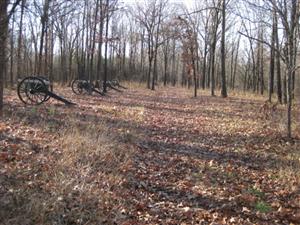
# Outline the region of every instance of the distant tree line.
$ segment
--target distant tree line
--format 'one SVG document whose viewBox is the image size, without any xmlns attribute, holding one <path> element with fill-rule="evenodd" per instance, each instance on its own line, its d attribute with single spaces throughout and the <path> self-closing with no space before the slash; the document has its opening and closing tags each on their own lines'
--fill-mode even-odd
<svg viewBox="0 0 300 225">
<path fill-rule="evenodd" d="M 199 90 L 209 89 L 212 96 L 219 90 L 222 97 L 226 97 L 234 89 L 264 94 L 268 92 L 268 100 L 282 103 L 287 104 L 288 126 L 288 136 L 291 136 L 291 109 L 297 86 L 299 51 L 299 0 L 247 0 L 243 1 L 233 0 L 203 0 L 195 1 L 193 7 L 164 0 L 146 0 L 128 4 L 115 0 L 1 0 L 0 5 L 0 105 L 2 109 L 3 87 L 14 87 L 18 79 L 30 75 L 43 75 L 53 81 L 68 85 L 74 77 L 84 78 L 94 82 L 98 80 L 105 81 L 111 79 L 145 82 L 147 88 L 154 90 L 157 85 L 179 85 L 194 89 L 194 97 L 198 95 Z"/>
</svg>

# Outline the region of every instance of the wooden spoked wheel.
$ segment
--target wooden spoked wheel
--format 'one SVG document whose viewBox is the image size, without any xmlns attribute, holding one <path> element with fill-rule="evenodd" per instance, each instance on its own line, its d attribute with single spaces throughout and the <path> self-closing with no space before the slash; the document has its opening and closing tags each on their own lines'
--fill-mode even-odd
<svg viewBox="0 0 300 225">
<path fill-rule="evenodd" d="M 18 88 L 17 91 L 19 99 L 25 104 L 36 105 L 37 105 L 41 104 L 49 99 L 47 94 L 48 88 L 43 79 L 36 77 L 26 77 L 18 84 Z"/>
<path fill-rule="evenodd" d="M 75 79 L 72 83 L 71 85 L 72 89 L 73 92 L 78 95 L 82 94 L 86 94 L 90 92 L 89 91 L 94 89 L 94 85 L 90 84 L 89 81 L 85 80 L 83 80 Z"/>
</svg>

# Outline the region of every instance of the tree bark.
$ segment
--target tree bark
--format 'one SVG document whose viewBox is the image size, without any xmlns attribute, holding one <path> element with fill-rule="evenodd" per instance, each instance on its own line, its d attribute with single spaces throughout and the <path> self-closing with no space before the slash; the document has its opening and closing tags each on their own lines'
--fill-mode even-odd
<svg viewBox="0 0 300 225">
<path fill-rule="evenodd" d="M 89 72 L 90 70 L 89 77 L 89 81 L 92 85 L 94 77 L 93 70 L 94 55 L 96 39 L 96 33 L 97 23 L 99 7 L 99 0 L 97 0 L 96 3 L 95 13 L 94 22 L 93 32 L 92 36 L 92 40 L 91 53 L 90 65 L 88 66 L 90 67 Z M 90 90 L 90 94 L 92 91 L 93 90 Z"/>
<path fill-rule="evenodd" d="M 275 64 L 275 45 L 276 39 L 275 34 L 276 36 L 276 30 L 274 29 L 277 29 L 275 25 L 275 15 L 273 15 L 272 33 L 271 40 L 271 45 L 270 60 L 270 64 L 269 81 L 269 102 L 273 101 L 272 100 L 272 95 L 274 91 L 274 82 Z M 275 14 L 275 13 L 276 12 L 272 13 Z"/>
<path fill-rule="evenodd" d="M 103 92 L 106 93 L 107 91 L 107 85 L 108 69 L 108 58 L 107 60 L 108 54 L 108 40 L 109 24 L 109 0 L 106 0 L 106 22 L 105 39 L 105 48 L 104 71 L 103 88 Z"/>
<path fill-rule="evenodd" d="M 10 55 L 10 85 L 11 89 L 13 87 L 14 79 L 14 65 L 13 67 L 14 63 L 14 27 L 15 21 L 15 17 L 13 14 L 12 21 L 12 26 L 10 34 L 10 50 L 11 48 Z"/>
<path fill-rule="evenodd" d="M 17 55 L 17 79 L 21 78 L 21 71 L 23 66 L 22 63 L 22 57 L 21 55 L 22 51 L 23 33 L 23 22 L 24 12 L 25 4 L 25 0 L 22 0 L 21 7 L 20 23 L 19 26 L 18 44 Z"/>
<path fill-rule="evenodd" d="M 234 65 L 234 69 L 233 74 L 232 87 L 233 91 L 235 88 L 235 84 L 236 76 L 238 61 L 239 52 L 240 42 L 240 36 L 238 40 L 237 47 L 235 56 Z"/>
<path fill-rule="evenodd" d="M 42 24 L 40 40 L 39 53 L 38 60 L 37 71 L 37 75 L 41 75 L 42 69 L 42 59 L 44 44 L 44 40 L 47 27 L 48 21 L 48 17 L 49 5 L 51 1 L 52 0 L 45 0 L 45 2 L 43 8 L 43 15 L 41 17 L 41 26 Z"/>
<path fill-rule="evenodd" d="M 295 54 L 295 50 L 293 49 L 297 46 L 294 46 L 295 40 L 294 41 L 296 26 L 298 25 L 299 21 L 299 14 L 298 10 L 299 10 L 298 4 L 299 4 L 297 0 L 292 0 L 292 4 L 290 17 L 290 23 L 289 30 L 286 26 L 286 32 L 288 48 L 288 53 L 289 55 L 287 57 L 288 61 L 287 86 L 287 134 L 288 138 L 292 137 L 292 111 L 293 89 L 293 74 L 295 70 L 295 59 L 297 55 Z"/>
<path fill-rule="evenodd" d="M 221 48 L 221 71 L 222 84 L 221 91 L 221 96 L 224 98 L 228 97 L 227 96 L 226 78 L 226 68 L 225 59 L 226 55 L 225 50 L 225 40 L 226 22 L 226 4 L 225 0 L 223 0 L 222 7 L 222 31 Z"/>
<path fill-rule="evenodd" d="M 98 82 L 101 78 L 102 59 L 102 53 L 103 37 L 104 19 L 105 19 L 104 17 L 103 2 L 104 1 L 100 0 L 100 15 L 99 32 L 99 38 L 98 49 L 98 53 L 97 70 L 96 79 Z"/>
<path fill-rule="evenodd" d="M 202 88 L 204 91 L 206 84 L 205 86 L 206 80 L 207 74 L 206 76 L 207 70 L 207 62 L 208 48 L 207 39 L 206 41 L 205 39 L 204 48 L 204 56 L 203 61 L 202 76 Z M 205 38 L 206 39 L 206 35 Z"/>
<path fill-rule="evenodd" d="M 260 94 L 263 95 L 264 93 L 265 84 L 264 79 L 264 49 L 262 45 L 261 44 L 260 53 L 260 67 L 259 71 L 260 77 Z"/>
<path fill-rule="evenodd" d="M 161 22 L 162 4 L 160 3 L 158 14 L 159 14 L 158 17 L 157 27 L 156 32 L 155 39 L 154 56 L 154 69 L 152 79 L 152 85 L 151 90 L 155 90 L 155 80 L 157 76 L 157 55 L 159 44 L 158 46 L 159 35 Z"/>
<path fill-rule="evenodd" d="M 214 96 L 215 96 L 215 91 L 214 93 L 215 89 L 215 52 L 216 42 L 215 38 L 216 38 L 215 36 L 211 47 L 210 60 L 211 60 L 210 64 L 211 76 L 210 74 L 211 84 L 211 95 Z"/>
<path fill-rule="evenodd" d="M 3 115 L 3 97 L 4 79 L 6 71 L 6 50 L 8 27 L 8 18 L 7 14 L 8 0 L 1 0 L 0 3 L 0 49 L 1 49 L 0 54 L 0 117 L 4 116 Z"/>
</svg>

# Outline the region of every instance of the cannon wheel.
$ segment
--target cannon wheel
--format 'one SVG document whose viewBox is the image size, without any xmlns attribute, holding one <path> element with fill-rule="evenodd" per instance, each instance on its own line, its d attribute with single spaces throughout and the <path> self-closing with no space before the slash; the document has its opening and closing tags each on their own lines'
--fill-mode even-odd
<svg viewBox="0 0 300 225">
<path fill-rule="evenodd" d="M 119 86 L 119 81 L 116 79 L 115 79 L 111 81 L 112 85 L 115 86 Z"/>
<path fill-rule="evenodd" d="M 72 89 L 73 92 L 77 95 L 83 94 L 84 93 L 88 93 L 88 91 L 84 85 L 85 85 L 84 82 L 89 83 L 87 80 L 78 79 L 74 79 L 76 80 L 73 80 L 71 85 Z M 91 89 L 95 88 L 94 87 L 92 84 Z"/>
<path fill-rule="evenodd" d="M 48 96 L 46 92 L 43 92 L 37 91 L 38 88 L 42 88 L 42 90 L 47 90 L 47 86 L 43 80 L 37 77 L 26 77 L 18 84 L 18 88 L 17 91 L 19 99 L 25 104 L 38 105 L 39 105 L 46 101 L 46 100 Z M 32 81 L 33 79 L 34 83 L 32 85 Z"/>
<path fill-rule="evenodd" d="M 49 82 L 49 86 L 48 89 L 49 89 L 51 90 L 48 90 L 52 92 L 53 90 L 53 86 L 49 79 L 45 77 L 41 76 L 38 76 L 38 78 L 42 79 L 44 82 L 44 80 Z M 50 98 L 50 97 L 48 94 L 44 102 L 48 101 Z"/>
<path fill-rule="evenodd" d="M 78 95 L 82 94 L 83 92 L 84 91 L 82 85 L 81 87 L 81 83 L 82 81 L 78 79 L 76 79 L 72 81 L 71 87 L 73 92 Z"/>
</svg>

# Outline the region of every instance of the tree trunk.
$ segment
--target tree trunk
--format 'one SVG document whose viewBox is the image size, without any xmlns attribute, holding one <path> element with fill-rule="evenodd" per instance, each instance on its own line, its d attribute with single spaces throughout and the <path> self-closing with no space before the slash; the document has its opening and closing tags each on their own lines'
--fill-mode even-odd
<svg viewBox="0 0 300 225">
<path fill-rule="evenodd" d="M 48 22 L 48 18 L 49 4 L 51 0 L 45 0 L 45 2 L 43 8 L 43 15 L 41 17 L 41 24 L 42 26 L 41 31 L 40 42 L 39 53 L 38 60 L 37 71 L 37 75 L 41 75 L 42 69 L 42 59 L 44 44 L 44 40 L 47 27 Z"/>
<path fill-rule="evenodd" d="M 13 67 L 14 63 L 14 27 L 15 21 L 15 17 L 13 14 L 12 21 L 12 26 L 10 34 L 10 50 L 11 48 L 10 55 L 10 85 L 11 89 L 13 87 L 14 79 L 14 65 Z"/>
<path fill-rule="evenodd" d="M 164 78 L 163 83 L 164 81 L 164 86 L 168 85 L 167 84 L 168 78 L 168 67 L 169 51 L 169 40 L 166 40 L 168 41 L 164 44 L 167 46 L 164 46 L 164 53 L 163 51 L 164 57 Z"/>
<path fill-rule="evenodd" d="M 264 50 L 263 46 L 261 46 L 260 51 L 261 52 L 260 55 L 260 72 L 259 70 L 260 76 L 260 92 L 262 96 L 264 93 L 265 84 L 264 83 Z"/>
<path fill-rule="evenodd" d="M 225 0 L 223 0 L 222 11 L 222 31 L 221 48 L 221 68 L 222 66 L 221 76 L 222 80 L 221 95 L 224 98 L 228 97 L 227 96 L 226 77 L 226 71 L 225 56 L 226 58 L 225 51 L 225 40 L 226 22 L 226 4 Z"/>
<path fill-rule="evenodd" d="M 123 43 L 122 56 L 123 54 L 122 63 L 122 67 L 123 73 L 122 71 L 124 79 L 127 79 L 126 68 L 126 41 L 124 41 Z M 141 63 L 142 73 L 143 75 L 143 62 L 141 59 Z"/>
<path fill-rule="evenodd" d="M 153 72 L 152 81 L 151 90 L 155 90 L 155 83 L 157 75 L 157 49 L 154 54 Z"/>
<path fill-rule="evenodd" d="M 211 52 L 211 45 L 210 47 L 208 57 L 207 62 L 208 60 L 208 65 L 206 66 L 208 66 L 207 70 L 206 81 L 206 87 L 209 88 L 210 88 L 211 72 L 211 57 L 212 59 Z"/>
<path fill-rule="evenodd" d="M 261 42 L 259 42 L 257 43 L 256 56 L 256 67 L 254 84 L 254 90 L 253 88 L 254 92 L 260 93 L 259 92 L 261 81 L 260 71 L 261 67 L 261 44 L 262 46 Z M 258 38 L 260 38 L 260 34 L 259 33 Z"/>
<path fill-rule="evenodd" d="M 207 42 L 205 39 L 204 48 L 204 55 L 203 62 L 202 77 L 202 88 L 204 91 L 205 87 L 206 80 L 207 64 L 207 57 L 208 51 L 207 47 L 208 48 Z M 206 35 L 205 38 L 206 40 Z"/>
<path fill-rule="evenodd" d="M 21 73 L 23 65 L 22 64 L 22 55 L 21 57 L 22 50 L 23 34 L 22 35 L 23 29 L 23 22 L 24 12 L 25 4 L 25 0 L 22 0 L 21 7 L 21 11 L 19 29 L 18 41 L 17 58 L 17 79 L 21 78 Z"/>
<path fill-rule="evenodd" d="M 234 63 L 233 79 L 232 82 L 232 88 L 234 91 L 235 87 L 236 73 L 237 69 L 238 59 L 239 51 L 240 41 L 240 37 L 239 37 L 237 45 L 236 53 Z"/>
<path fill-rule="evenodd" d="M 155 41 L 154 56 L 154 71 L 152 79 L 152 85 L 151 90 L 155 90 L 155 80 L 157 76 L 157 55 L 158 49 L 159 45 L 158 47 L 159 36 L 161 20 L 161 12 L 162 8 L 161 8 L 162 6 L 160 5 L 158 20 L 156 33 L 155 37 Z"/>
<path fill-rule="evenodd" d="M 6 46 L 8 27 L 8 21 L 7 14 L 8 0 L 1 0 L 0 3 L 0 49 L 1 49 L 0 54 L 0 114 L 1 118 L 3 115 L 3 96 L 4 80 L 6 64 Z"/>
<path fill-rule="evenodd" d="M 288 53 L 289 55 L 287 56 L 288 60 L 287 64 L 288 68 L 287 81 L 287 134 L 288 138 L 292 137 L 292 111 L 293 89 L 293 75 L 295 71 L 295 64 L 296 60 L 295 59 L 297 55 L 296 54 L 295 50 L 296 46 L 294 46 L 295 40 L 294 41 L 296 26 L 298 25 L 299 21 L 299 14 L 298 9 L 299 11 L 298 4 L 299 4 L 297 0 L 293 0 L 292 2 L 290 23 L 289 25 L 289 29 L 286 28 L 286 33 L 288 48 Z"/>
<path fill-rule="evenodd" d="M 151 75 L 152 69 L 153 53 L 153 41 L 151 39 L 151 35 L 148 34 L 148 61 L 149 61 L 147 77 L 147 88 L 150 89 L 151 87 Z"/>
<path fill-rule="evenodd" d="M 49 60 L 49 80 L 53 81 L 54 77 L 53 71 L 54 57 L 54 43 L 55 45 L 54 41 L 55 37 L 54 39 L 54 25 L 52 21 L 50 28 L 50 35 L 49 33 L 50 37 L 49 36 L 50 40 L 50 45 L 49 43 L 50 47 Z"/>
<path fill-rule="evenodd" d="M 89 77 L 89 81 L 92 85 L 94 76 L 93 71 L 94 54 L 95 49 L 96 37 L 96 32 L 98 16 L 99 6 L 99 0 L 97 0 L 96 3 L 95 13 L 94 22 L 93 32 L 92 39 L 91 54 L 90 65 L 89 65 L 90 67 L 89 72 L 90 70 Z M 90 94 L 92 91 L 93 90 L 90 90 Z"/>
<path fill-rule="evenodd" d="M 172 51 L 172 73 L 171 71 L 172 75 L 172 85 L 175 86 L 176 82 L 177 73 L 176 72 L 176 41 L 174 38 L 173 42 Z"/>
<path fill-rule="evenodd" d="M 96 75 L 96 79 L 98 83 L 101 78 L 101 74 L 102 62 L 102 51 L 103 37 L 104 19 L 103 1 L 101 0 L 100 1 L 100 16 L 99 31 L 99 35 L 98 52 L 97 68 Z"/>
<path fill-rule="evenodd" d="M 232 43 L 231 58 L 230 69 L 230 73 L 229 86 L 232 90 L 233 88 L 232 86 L 233 80 L 234 61 L 235 49 L 234 43 Z"/>
<path fill-rule="evenodd" d="M 272 95 L 274 91 L 274 82 L 275 64 L 275 44 L 276 40 L 275 36 L 276 34 L 276 30 L 274 29 L 277 29 L 275 25 L 275 15 L 273 15 L 272 35 L 271 40 L 271 47 L 270 60 L 270 64 L 269 81 L 269 102 L 273 101 L 272 100 Z M 275 14 L 275 13 L 276 12 L 272 13 Z"/>
<path fill-rule="evenodd" d="M 145 74 L 144 76 L 144 39 L 145 31 L 143 28 L 141 36 L 140 56 L 140 66 L 141 76 L 141 80 L 144 80 L 145 76 L 144 78 Z"/>
<path fill-rule="evenodd" d="M 277 78 L 277 96 L 278 100 L 282 105 L 282 86 L 281 69 L 281 62 L 279 50 L 275 52 L 276 60 L 276 72 Z M 275 39 L 276 49 L 280 49 L 280 47 L 278 33 L 277 28 L 278 30 L 278 20 L 277 15 L 278 14 L 274 13 L 274 29 L 275 33 L 274 35 Z"/>
<path fill-rule="evenodd" d="M 214 40 L 212 45 L 211 48 L 210 58 L 211 60 L 210 64 L 211 76 L 210 75 L 211 81 L 211 95 L 214 96 L 215 96 L 215 91 L 214 93 L 215 89 L 215 54 L 216 40 Z"/>
<path fill-rule="evenodd" d="M 192 62 L 193 71 L 194 85 L 194 96 L 196 99 L 197 95 L 197 86 L 198 88 L 197 81 L 197 73 L 195 61 L 194 56 L 191 57 L 193 57 Z M 192 52 L 192 55 L 194 55 L 194 52 Z"/>
<path fill-rule="evenodd" d="M 109 0 L 106 0 L 106 5 L 107 9 L 106 14 L 106 22 L 105 39 L 105 56 L 104 67 L 104 71 L 103 88 L 103 92 L 106 93 L 107 91 L 107 85 L 108 69 L 107 56 L 108 58 L 108 40 L 109 24 Z"/>
</svg>

